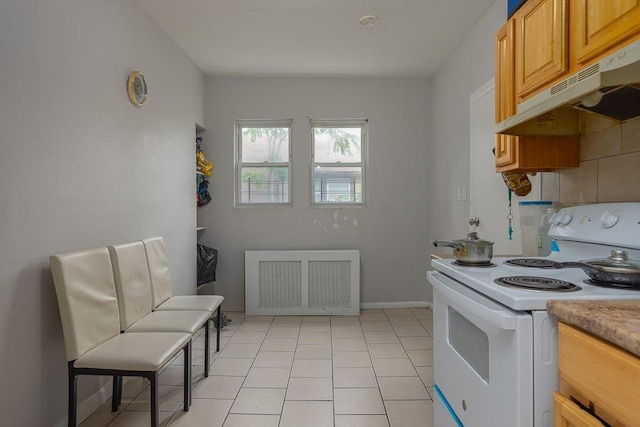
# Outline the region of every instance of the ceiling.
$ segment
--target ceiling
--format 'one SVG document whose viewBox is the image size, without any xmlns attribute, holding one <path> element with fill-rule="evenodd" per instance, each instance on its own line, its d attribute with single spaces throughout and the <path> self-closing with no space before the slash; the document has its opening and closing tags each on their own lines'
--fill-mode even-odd
<svg viewBox="0 0 640 427">
<path fill-rule="evenodd" d="M 391 77 L 428 77 L 435 71 L 495 0 L 178 0 L 136 0 L 196 64 L 206 75 L 227 76 L 352 76 Z M 360 25 L 359 20 L 366 15 L 377 15 L 379 24 L 369 27 Z"/>
</svg>

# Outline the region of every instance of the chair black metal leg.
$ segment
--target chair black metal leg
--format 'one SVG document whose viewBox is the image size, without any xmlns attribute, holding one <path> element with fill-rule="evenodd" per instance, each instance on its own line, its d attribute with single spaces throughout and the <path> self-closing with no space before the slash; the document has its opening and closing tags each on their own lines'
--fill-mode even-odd
<svg viewBox="0 0 640 427">
<path fill-rule="evenodd" d="M 205 360 L 204 376 L 207 377 L 209 376 L 210 362 L 210 323 L 208 319 L 205 325 L 205 347 L 204 362 Z"/>
<path fill-rule="evenodd" d="M 77 423 L 77 377 L 73 364 L 73 360 L 68 363 L 68 427 L 76 427 Z"/>
<path fill-rule="evenodd" d="M 117 376 L 115 374 L 112 379 L 112 401 L 111 410 L 112 412 L 116 412 L 118 408 L 117 398 L 118 390 Z"/>
<path fill-rule="evenodd" d="M 217 310 L 216 329 L 216 351 L 219 352 L 220 350 L 220 346 L 221 326 L 221 305 L 219 305 Z"/>
<path fill-rule="evenodd" d="M 191 405 L 192 401 L 191 387 L 192 367 L 192 350 L 191 341 L 183 348 L 184 354 L 184 407 L 183 405 L 184 411 L 188 411 Z"/>
<path fill-rule="evenodd" d="M 123 382 L 124 378 L 123 376 L 119 376 L 118 385 L 118 398 L 117 402 L 119 407 L 122 401 L 123 389 Z"/>
<path fill-rule="evenodd" d="M 121 401 L 122 389 L 122 377 L 117 375 L 113 375 L 112 396 L 112 405 L 111 412 L 117 412 L 119 406 Z"/>
<path fill-rule="evenodd" d="M 159 412 L 158 399 L 158 372 L 154 372 L 149 375 L 150 385 L 151 420 L 151 427 L 158 427 Z"/>
</svg>

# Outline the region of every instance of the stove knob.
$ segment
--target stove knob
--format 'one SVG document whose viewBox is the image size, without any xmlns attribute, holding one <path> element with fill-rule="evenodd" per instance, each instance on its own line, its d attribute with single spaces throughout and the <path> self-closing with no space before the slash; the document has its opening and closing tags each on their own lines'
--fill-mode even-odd
<svg viewBox="0 0 640 427">
<path fill-rule="evenodd" d="M 549 223 L 554 226 L 564 226 L 569 224 L 572 220 L 573 216 L 569 213 L 563 212 L 565 213 L 557 212 L 559 213 L 555 213 L 549 218 Z"/>
<path fill-rule="evenodd" d="M 619 219 L 619 215 L 613 212 L 607 211 L 601 216 L 600 220 L 604 228 L 610 228 L 614 226 L 618 221 Z"/>
<path fill-rule="evenodd" d="M 572 220 L 572 215 L 568 213 L 562 213 L 561 215 L 560 222 L 561 220 L 561 225 L 568 225 Z"/>
</svg>

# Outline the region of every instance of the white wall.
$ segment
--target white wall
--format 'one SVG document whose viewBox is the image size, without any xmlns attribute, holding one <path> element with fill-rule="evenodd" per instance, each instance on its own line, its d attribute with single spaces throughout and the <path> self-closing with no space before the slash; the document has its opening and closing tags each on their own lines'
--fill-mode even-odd
<svg viewBox="0 0 640 427">
<path fill-rule="evenodd" d="M 445 239 L 449 240 L 463 238 L 468 231 L 469 209 L 469 201 L 458 201 L 456 191 L 459 186 L 469 187 L 470 155 L 470 95 L 494 75 L 494 37 L 496 32 L 506 21 L 506 0 L 497 0 L 433 76 L 430 80 L 430 112 L 431 124 L 429 136 L 431 150 L 428 162 L 428 170 L 429 194 L 435 202 L 429 204 L 429 240 L 438 239 Z"/>
<path fill-rule="evenodd" d="M 60 319 L 48 261 L 48 255 L 160 235 L 166 236 L 176 294 L 195 292 L 194 122 L 203 120 L 203 98 L 204 78 L 198 69 L 134 2 L 126 0 L 3 0 L 0 4 L 0 371 L 0 411 L 3 426 L 58 426 L 66 419 L 66 361 Z M 136 68 L 144 72 L 149 86 L 149 103 L 139 111 L 130 104 L 125 91 L 127 75 Z M 100 383 L 81 376 L 79 403 L 95 392 Z"/>
<path fill-rule="evenodd" d="M 213 199 L 209 205 L 198 210 L 199 225 L 208 227 L 199 242 L 219 249 L 216 292 L 224 295 L 226 309 L 244 310 L 244 251 L 250 249 L 359 249 L 361 253 L 361 301 L 365 303 L 426 301 L 427 233 L 427 211 L 432 205 L 429 201 L 427 184 L 428 128 L 425 123 L 429 94 L 426 79 L 272 78 L 233 78 L 211 77 L 206 80 L 205 112 L 207 132 L 204 145 L 205 155 L 215 164 L 210 186 Z M 308 118 L 369 118 L 369 143 L 368 208 L 310 208 L 309 166 L 311 157 Z M 234 119 L 271 119 L 275 118 L 293 118 L 293 207 L 261 208 L 233 208 Z M 332 228 L 335 221 L 340 228 Z"/>
</svg>

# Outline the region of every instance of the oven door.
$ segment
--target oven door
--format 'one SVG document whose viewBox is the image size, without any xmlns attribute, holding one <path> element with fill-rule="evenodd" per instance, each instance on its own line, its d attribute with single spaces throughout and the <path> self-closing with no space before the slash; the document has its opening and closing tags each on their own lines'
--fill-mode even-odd
<svg viewBox="0 0 640 427">
<path fill-rule="evenodd" d="M 514 311 L 480 294 L 439 272 L 429 272 L 429 279 L 434 289 L 434 381 L 438 389 L 440 402 L 436 403 L 435 418 L 435 427 L 454 425 L 448 417 L 465 427 L 493 427 L 497 426 L 528 427 L 533 426 L 533 409 L 532 318 L 529 313 Z"/>
</svg>

